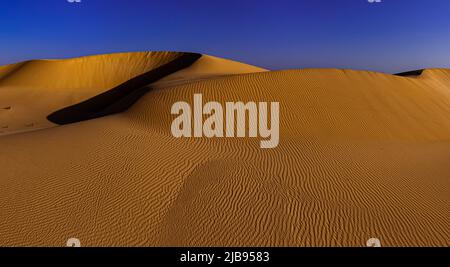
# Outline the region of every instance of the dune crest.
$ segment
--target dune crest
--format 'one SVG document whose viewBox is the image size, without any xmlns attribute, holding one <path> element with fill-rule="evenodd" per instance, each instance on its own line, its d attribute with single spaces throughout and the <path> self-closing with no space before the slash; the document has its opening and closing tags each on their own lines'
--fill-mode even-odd
<svg viewBox="0 0 450 267">
<path fill-rule="evenodd" d="M 67 107 L 81 103 L 119 87 L 116 91 L 127 91 L 119 86 L 129 81 L 164 65 L 188 53 L 174 52 L 136 52 L 132 53 L 120 53 L 89 56 L 60 60 L 34 60 L 0 67 L 0 111 L 5 107 L 10 107 L 9 112 L 0 112 L 0 120 L 5 128 L 0 133 L 2 135 L 47 128 L 56 126 L 47 116 Z M 215 76 L 222 75 L 263 71 L 263 69 L 232 61 L 208 56 L 200 56 L 199 64 L 195 64 L 189 71 L 183 71 L 178 74 L 169 75 L 162 83 L 152 87 L 161 87 L 170 83 L 185 83 L 195 79 Z M 84 117 L 97 117 L 102 113 L 96 110 L 95 115 L 85 115 Z M 158 79 L 171 73 L 166 73 Z M 178 73 L 179 69 L 172 70 Z M 152 84 L 155 80 L 149 80 Z M 71 121 L 77 121 L 74 117 Z"/>
</svg>

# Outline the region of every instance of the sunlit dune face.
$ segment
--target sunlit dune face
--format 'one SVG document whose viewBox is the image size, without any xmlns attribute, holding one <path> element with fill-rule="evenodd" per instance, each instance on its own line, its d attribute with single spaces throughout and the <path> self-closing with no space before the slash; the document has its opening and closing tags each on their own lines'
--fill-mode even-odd
<svg viewBox="0 0 450 267">
<path fill-rule="evenodd" d="M 123 53 L 107 55 L 92 56 L 63 60 L 46 60 L 30 61 L 2 67 L 0 69 L 0 122 L 9 130 L 4 130 L 2 134 L 8 134 L 46 128 L 55 126 L 45 118 L 52 112 L 88 99 L 108 90 L 128 80 L 166 63 L 183 54 L 172 52 L 143 52 L 141 53 Z"/>
</svg>

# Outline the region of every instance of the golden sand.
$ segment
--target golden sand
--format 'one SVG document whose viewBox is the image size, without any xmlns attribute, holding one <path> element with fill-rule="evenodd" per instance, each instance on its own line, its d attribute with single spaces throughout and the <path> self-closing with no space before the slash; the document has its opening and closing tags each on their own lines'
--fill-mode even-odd
<svg viewBox="0 0 450 267">
<path fill-rule="evenodd" d="M 65 107 L 85 100 L 95 96 L 132 78 L 171 61 L 181 54 L 172 52 L 143 52 L 139 53 L 120 53 L 109 55 L 90 56 L 63 60 L 36 60 L 0 67 L 0 135 L 15 133 L 56 126 L 46 119 L 49 114 Z M 9 107 L 8 112 L 1 111 L 4 107 Z"/>
<path fill-rule="evenodd" d="M 417 79 L 371 72 L 329 69 L 313 69 L 270 72 L 237 63 L 230 70 L 230 64 L 211 70 L 207 57 L 188 68 L 165 78 L 126 112 L 93 120 L 30 132 L 0 136 L 0 246 L 22 245 L 64 246 L 69 237 L 79 238 L 83 246 L 365 246 L 368 238 L 379 238 L 383 246 L 450 246 L 450 70 L 442 69 L 425 70 Z M 45 113 L 97 94 L 120 81 L 150 68 L 156 64 L 138 56 L 124 54 L 107 56 L 107 62 L 126 60 L 118 65 L 92 63 L 96 75 L 89 76 L 71 75 L 52 83 L 55 73 L 70 69 L 75 63 L 64 64 L 46 69 L 48 62 L 28 63 L 0 68 L 0 106 L 12 106 L 12 110 L 0 110 L 0 122 L 19 129 L 24 123 L 35 122 L 44 124 Z M 252 138 L 174 138 L 170 132 L 172 103 L 179 101 L 191 101 L 194 93 L 201 93 L 206 101 L 265 101 L 280 102 L 280 144 L 274 149 L 260 149 L 259 140 Z M 10 115 L 16 106 L 21 107 L 20 115 Z M 85 64 L 97 57 L 79 58 Z M 44 102 L 46 108 L 32 109 Z M 159 63 L 165 62 L 162 54 Z"/>
</svg>

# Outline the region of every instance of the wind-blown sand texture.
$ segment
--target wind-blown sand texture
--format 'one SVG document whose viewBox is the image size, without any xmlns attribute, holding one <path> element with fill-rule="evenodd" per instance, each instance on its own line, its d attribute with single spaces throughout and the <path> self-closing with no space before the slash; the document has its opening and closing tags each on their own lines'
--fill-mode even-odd
<svg viewBox="0 0 450 267">
<path fill-rule="evenodd" d="M 403 77 L 372 72 L 330 69 L 271 71 L 204 55 L 189 67 L 174 73 L 151 85 L 151 89 L 125 112 L 57 127 L 45 119 L 50 113 L 93 97 L 134 77 L 171 61 L 181 55 L 176 53 L 131 53 L 88 57 L 58 61 L 33 61 L 0 68 L 0 127 L 5 126 L 0 141 L 0 246 L 63 246 L 70 237 L 78 238 L 83 246 L 364 246 L 369 238 L 379 238 L 383 246 L 450 246 L 450 69 L 428 69 L 416 77 Z M 172 103 L 179 101 L 191 102 L 194 93 L 202 93 L 205 101 L 280 102 L 280 144 L 275 149 L 260 149 L 258 138 L 174 138 L 170 132 Z M 21 133 L 29 122 L 44 130 Z"/>
</svg>

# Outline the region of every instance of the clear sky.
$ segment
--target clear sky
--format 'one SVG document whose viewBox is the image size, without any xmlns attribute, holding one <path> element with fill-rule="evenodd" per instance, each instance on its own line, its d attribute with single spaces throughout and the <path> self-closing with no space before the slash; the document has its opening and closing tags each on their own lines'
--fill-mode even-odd
<svg viewBox="0 0 450 267">
<path fill-rule="evenodd" d="M 367 0 L 153 0 L 84 0 L 80 3 L 70 3 L 66 0 L 0 0 L 0 65 L 31 59 L 50 58 L 63 58 L 115 52 L 159 50 L 199 52 L 236 60 L 272 69 L 305 68 L 315 67 L 322 68 L 332 67 L 381 71 L 389 73 L 431 67 L 441 67 L 450 68 L 450 0 L 384 0 L 380 3 L 371 3 Z"/>
</svg>

